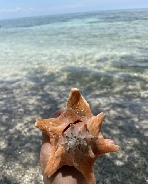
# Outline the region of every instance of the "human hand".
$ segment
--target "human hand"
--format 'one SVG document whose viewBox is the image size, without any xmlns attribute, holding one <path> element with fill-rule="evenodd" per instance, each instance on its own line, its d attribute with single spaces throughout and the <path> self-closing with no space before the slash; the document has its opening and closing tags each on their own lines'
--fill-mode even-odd
<svg viewBox="0 0 148 184">
<path fill-rule="evenodd" d="M 49 157 L 51 148 L 50 139 L 43 131 L 42 133 L 42 145 L 40 155 L 40 163 L 43 175 L 43 178 L 44 184 L 86 184 L 86 181 L 81 173 L 73 167 L 68 166 L 64 166 L 57 171 L 54 175 L 49 178 L 47 176 L 44 172 L 44 170 L 47 164 Z M 56 112 L 50 117 L 55 118 L 61 115 L 64 111 L 65 110 L 60 110 Z"/>
</svg>

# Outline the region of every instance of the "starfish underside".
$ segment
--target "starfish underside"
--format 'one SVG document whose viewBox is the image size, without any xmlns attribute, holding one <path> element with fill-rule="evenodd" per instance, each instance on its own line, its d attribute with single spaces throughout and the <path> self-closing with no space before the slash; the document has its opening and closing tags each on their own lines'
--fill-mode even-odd
<svg viewBox="0 0 148 184">
<path fill-rule="evenodd" d="M 95 116 L 91 113 L 89 105 L 86 101 L 81 95 L 78 89 L 75 88 L 71 90 L 66 109 L 60 116 L 56 118 L 42 119 L 37 119 L 35 126 L 42 130 L 49 136 L 52 147 L 47 165 L 44 171 L 49 177 L 53 175 L 56 171 L 64 165 L 74 166 L 78 170 L 83 174 L 89 184 L 95 184 L 96 182 L 93 170 L 93 166 L 96 159 L 99 155 L 109 152 L 114 152 L 119 150 L 119 146 L 115 145 L 113 141 L 108 139 L 104 139 L 101 133 L 101 126 L 104 116 L 103 112 Z"/>
</svg>

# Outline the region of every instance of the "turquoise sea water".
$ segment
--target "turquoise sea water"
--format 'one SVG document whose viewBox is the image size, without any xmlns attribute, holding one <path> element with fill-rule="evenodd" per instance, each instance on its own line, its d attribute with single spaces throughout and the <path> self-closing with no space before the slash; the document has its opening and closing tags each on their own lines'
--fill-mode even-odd
<svg viewBox="0 0 148 184">
<path fill-rule="evenodd" d="M 24 18 L 8 20 L 0 20 L 0 75 L 1 80 L 9 81 L 13 79 L 17 79 L 21 81 L 27 80 L 28 75 L 33 71 L 37 71 L 36 75 L 41 72 L 44 74 L 54 73 L 55 77 L 60 78 L 64 80 L 69 72 L 73 74 L 75 78 L 69 79 L 68 83 L 72 80 L 74 85 L 80 77 L 82 80 L 83 85 L 90 84 L 92 87 L 95 80 L 98 84 L 110 86 L 115 81 L 117 88 L 127 81 L 130 81 L 129 85 L 136 91 L 140 92 L 140 97 L 145 98 L 146 92 L 146 80 L 148 80 L 148 13 L 148 9 L 137 9 L 135 10 L 127 10 L 105 11 L 86 13 L 59 15 L 39 17 Z M 88 80 L 86 81 L 87 76 L 89 76 Z M 101 80 L 105 81 L 101 84 Z"/>
</svg>

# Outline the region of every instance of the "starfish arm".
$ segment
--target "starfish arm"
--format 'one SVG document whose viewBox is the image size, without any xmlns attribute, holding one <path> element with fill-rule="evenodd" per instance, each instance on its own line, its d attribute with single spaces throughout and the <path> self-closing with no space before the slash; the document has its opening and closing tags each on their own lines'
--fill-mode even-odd
<svg viewBox="0 0 148 184">
<path fill-rule="evenodd" d="M 95 176 L 94 173 L 93 168 L 94 160 L 92 159 L 88 159 L 84 158 L 86 159 L 81 159 L 81 160 L 80 164 L 75 168 L 80 171 L 86 179 L 88 183 L 89 184 L 96 184 Z"/>
<path fill-rule="evenodd" d="M 101 129 L 102 122 L 104 117 L 104 113 L 103 112 L 101 113 L 96 116 L 91 120 L 87 123 L 87 127 L 90 133 L 91 134 L 95 136 L 97 136 Z"/>
<path fill-rule="evenodd" d="M 115 145 L 114 141 L 110 139 L 106 139 L 104 140 L 108 149 L 108 152 L 115 152 L 119 150 L 119 146 L 117 145 Z"/>
<path fill-rule="evenodd" d="M 73 88 L 70 93 L 69 98 L 67 102 L 67 108 L 72 108 L 79 116 L 84 117 L 84 116 L 88 117 L 92 117 L 94 115 L 91 112 L 89 105 L 86 100 L 82 97 L 78 89 L 77 88 Z"/>
<path fill-rule="evenodd" d="M 63 131 L 68 125 L 73 123 L 80 119 L 80 118 L 72 109 L 68 109 L 64 112 L 57 118 L 42 119 L 37 119 L 35 125 L 37 127 L 41 130 L 43 131 L 50 137 L 55 134 L 56 135 L 60 135 Z"/>
<path fill-rule="evenodd" d="M 36 119 L 36 121 L 35 126 L 46 133 L 50 138 L 51 136 L 52 138 L 53 134 L 51 131 L 50 127 L 50 123 L 49 119 L 42 119 L 44 120 L 40 119 Z"/>
<path fill-rule="evenodd" d="M 114 144 L 114 141 L 110 139 L 104 139 L 101 133 L 100 132 L 97 141 L 96 139 L 95 148 L 93 150 L 96 156 L 98 156 L 105 153 L 111 152 L 115 152 L 119 150 L 119 146 Z"/>
<path fill-rule="evenodd" d="M 48 177 L 52 176 L 61 166 L 60 161 L 61 163 L 61 157 L 55 157 L 55 150 L 56 152 L 55 148 L 53 148 L 50 153 L 50 156 L 47 164 L 45 168 L 44 173 L 47 174 Z"/>
</svg>

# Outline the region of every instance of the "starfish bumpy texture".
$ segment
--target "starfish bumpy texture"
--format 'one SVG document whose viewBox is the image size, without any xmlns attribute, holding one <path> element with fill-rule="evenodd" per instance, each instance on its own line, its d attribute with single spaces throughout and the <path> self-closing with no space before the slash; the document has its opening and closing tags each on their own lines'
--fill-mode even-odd
<svg viewBox="0 0 148 184">
<path fill-rule="evenodd" d="M 99 155 L 110 152 L 114 152 L 119 150 L 119 146 L 115 145 L 113 140 L 108 139 L 104 139 L 101 133 L 101 125 L 104 117 L 104 113 L 101 113 L 96 116 L 93 115 L 87 102 L 81 95 L 78 89 L 73 88 L 70 93 L 69 98 L 67 102 L 67 106 L 65 110 L 60 116 L 56 118 L 42 119 L 37 119 L 35 126 L 46 133 L 50 137 L 50 142 L 52 146 L 48 162 L 44 171 L 49 177 L 53 175 L 56 171 L 64 165 L 74 166 L 78 170 L 83 174 L 89 184 L 95 184 L 96 182 L 93 170 L 93 166 L 96 159 Z"/>
</svg>

